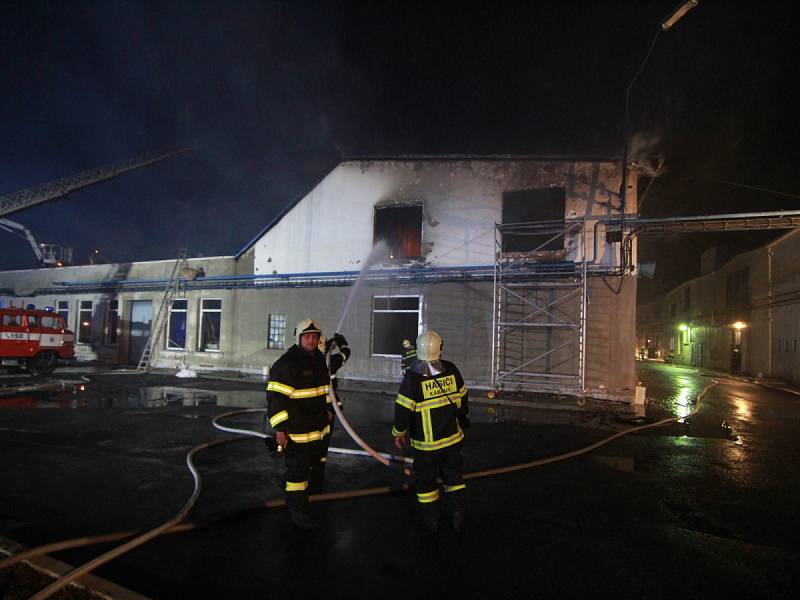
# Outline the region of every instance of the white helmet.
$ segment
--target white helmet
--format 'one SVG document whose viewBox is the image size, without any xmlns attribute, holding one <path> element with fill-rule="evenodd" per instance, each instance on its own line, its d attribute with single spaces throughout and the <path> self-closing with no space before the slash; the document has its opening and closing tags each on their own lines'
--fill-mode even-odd
<svg viewBox="0 0 800 600">
<path fill-rule="evenodd" d="M 294 340 L 297 345 L 300 345 L 300 337 L 306 333 L 315 333 L 322 334 L 321 328 L 318 322 L 309 318 L 305 318 L 298 323 L 294 331 Z"/>
<path fill-rule="evenodd" d="M 420 334 L 416 341 L 416 353 L 417 359 L 425 361 L 435 361 L 440 359 L 443 341 L 440 335 L 434 331 L 430 330 Z"/>
</svg>

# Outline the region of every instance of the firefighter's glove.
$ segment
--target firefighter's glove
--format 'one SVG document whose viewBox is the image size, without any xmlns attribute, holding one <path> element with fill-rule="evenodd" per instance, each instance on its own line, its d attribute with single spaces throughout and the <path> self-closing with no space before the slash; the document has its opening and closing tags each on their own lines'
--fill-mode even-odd
<svg viewBox="0 0 800 600">
<path fill-rule="evenodd" d="M 457 415 L 457 419 L 459 424 L 462 429 L 467 429 L 471 426 L 471 422 L 468 416 L 466 415 Z"/>
<path fill-rule="evenodd" d="M 265 444 L 268 451 L 274 459 L 278 457 L 278 451 L 279 447 L 278 443 L 276 439 L 268 436 L 268 437 L 264 438 Z"/>
<path fill-rule="evenodd" d="M 335 333 L 333 339 L 334 342 L 336 343 L 337 347 L 341 348 L 349 345 L 347 341 L 343 335 L 339 333 Z"/>
</svg>

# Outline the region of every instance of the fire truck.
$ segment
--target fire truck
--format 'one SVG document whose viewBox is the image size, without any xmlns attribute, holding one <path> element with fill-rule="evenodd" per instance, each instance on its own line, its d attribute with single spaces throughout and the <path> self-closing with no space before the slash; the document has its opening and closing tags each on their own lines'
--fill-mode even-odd
<svg viewBox="0 0 800 600">
<path fill-rule="evenodd" d="M 10 307 L 0 309 L 0 367 L 20 367 L 35 375 L 47 375 L 55 369 L 58 359 L 74 359 L 74 349 L 75 337 L 73 332 L 67 329 L 63 317 L 58 314 L 45 310 L 27 309 Z"/>
</svg>

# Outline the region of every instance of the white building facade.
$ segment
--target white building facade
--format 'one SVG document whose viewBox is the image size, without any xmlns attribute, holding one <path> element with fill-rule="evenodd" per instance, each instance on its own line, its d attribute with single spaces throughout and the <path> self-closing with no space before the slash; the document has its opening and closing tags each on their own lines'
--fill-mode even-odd
<svg viewBox="0 0 800 600">
<path fill-rule="evenodd" d="M 580 279 L 587 301 L 558 300 L 558 284 L 548 282 L 518 294 L 528 306 L 541 307 L 516 323 L 537 331 L 537 337 L 520 337 L 519 371 L 547 371 L 554 379 L 581 368 L 581 388 L 564 391 L 627 402 L 634 389 L 635 309 L 635 246 L 628 250 L 628 270 L 620 269 L 620 242 L 605 235 L 601 219 L 619 216 L 620 163 L 612 160 L 518 157 L 408 157 L 344 161 L 263 229 L 234 256 L 190 259 L 185 266 L 203 269 L 200 278 L 182 280 L 168 310 L 169 318 L 154 344 L 156 365 L 264 372 L 293 342 L 293 325 L 306 316 L 317 318 L 330 335 L 339 327 L 354 351 L 342 377 L 383 382 L 400 380 L 400 342 L 430 327 L 444 337 L 444 356 L 458 364 L 471 386 L 498 388 L 499 356 L 510 356 L 510 341 L 502 336 L 503 307 L 498 303 L 497 270 L 519 258 L 517 277 L 523 284 L 539 277 L 542 269 L 568 269 L 570 282 Z M 66 312 L 81 341 L 102 360 L 133 365 L 162 301 L 174 260 L 119 265 L 101 265 L 0 273 L 0 302 L 53 307 Z M 510 231 L 498 235 L 498 224 L 545 222 L 564 232 L 549 238 Z M 628 211 L 635 214 L 635 185 L 628 183 Z M 567 352 L 573 338 L 579 349 L 577 359 Z M 571 309 L 579 312 L 579 321 L 570 320 Z"/>
</svg>

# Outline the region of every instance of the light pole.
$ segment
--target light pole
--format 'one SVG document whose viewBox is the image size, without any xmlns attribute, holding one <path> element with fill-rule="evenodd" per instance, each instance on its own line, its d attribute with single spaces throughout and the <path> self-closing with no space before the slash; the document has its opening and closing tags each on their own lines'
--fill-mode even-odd
<svg viewBox="0 0 800 600">
<path fill-rule="evenodd" d="M 635 82 L 645 66 L 656 42 L 660 33 L 670 29 L 690 10 L 699 4 L 699 0 L 687 0 L 678 5 L 661 23 L 652 40 L 648 50 L 641 64 L 626 89 L 625 102 L 623 145 L 622 170 L 622 179 L 620 184 L 621 214 L 621 218 L 624 224 L 625 213 L 627 208 L 628 154 L 629 116 L 629 99 L 631 90 Z"/>
</svg>

